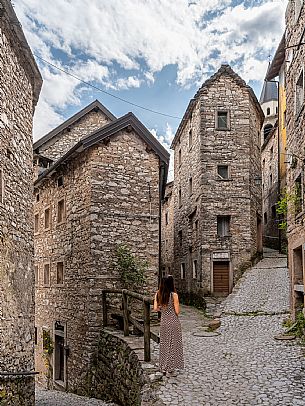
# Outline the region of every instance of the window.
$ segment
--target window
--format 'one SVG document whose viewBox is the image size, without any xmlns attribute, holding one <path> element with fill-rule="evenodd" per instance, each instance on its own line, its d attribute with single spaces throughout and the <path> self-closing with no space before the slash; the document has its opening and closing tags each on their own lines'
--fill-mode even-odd
<svg viewBox="0 0 305 406">
<path fill-rule="evenodd" d="M 268 106 L 267 110 L 267 114 L 266 112 L 267 116 L 270 115 L 270 108 Z"/>
<path fill-rule="evenodd" d="M 39 281 L 38 268 L 37 264 L 36 266 L 35 264 L 34 268 L 35 284 L 36 285 L 38 285 Z"/>
<path fill-rule="evenodd" d="M 265 166 L 265 159 L 263 159 L 263 169 Z"/>
<path fill-rule="evenodd" d="M 189 148 L 191 148 L 193 144 L 192 131 L 192 129 L 190 129 L 189 132 Z"/>
<path fill-rule="evenodd" d="M 50 227 L 50 208 L 46 208 L 45 210 L 44 221 L 44 225 L 45 229 L 49 229 Z"/>
<path fill-rule="evenodd" d="M 216 126 L 217 124 L 217 129 L 228 129 L 228 112 L 224 111 L 217 111 L 217 121 Z"/>
<path fill-rule="evenodd" d="M 267 220 L 268 220 L 267 216 L 267 212 L 265 212 L 264 215 L 264 223 L 267 224 Z"/>
<path fill-rule="evenodd" d="M 228 236 L 230 235 L 230 216 L 217 216 L 217 235 L 221 237 Z"/>
<path fill-rule="evenodd" d="M 198 271 L 197 260 L 194 260 L 193 263 L 193 279 L 197 279 L 198 273 Z"/>
<path fill-rule="evenodd" d="M 58 262 L 57 264 L 56 281 L 57 284 L 62 285 L 64 281 L 64 266 L 63 262 Z"/>
<path fill-rule="evenodd" d="M 178 233 L 178 240 L 179 246 L 181 249 L 182 245 L 182 231 L 181 229 Z"/>
<path fill-rule="evenodd" d="M 276 219 L 276 205 L 273 205 L 271 209 L 272 219 Z"/>
<path fill-rule="evenodd" d="M 304 99 L 304 79 L 303 70 L 302 70 L 297 81 L 295 91 L 295 100 L 296 106 L 295 110 L 297 116 L 298 115 L 303 105 Z"/>
<path fill-rule="evenodd" d="M 272 172 L 269 177 L 270 185 L 271 187 L 273 182 L 273 177 Z"/>
<path fill-rule="evenodd" d="M 178 153 L 178 161 L 179 167 L 181 165 L 182 159 L 182 157 L 181 148 Z"/>
<path fill-rule="evenodd" d="M 57 186 L 60 187 L 64 185 L 64 181 L 63 176 L 59 176 L 61 177 L 58 177 L 57 182 Z"/>
<path fill-rule="evenodd" d="M 34 219 L 34 233 L 38 233 L 39 231 L 39 214 L 37 214 L 39 213 L 35 214 Z"/>
<path fill-rule="evenodd" d="M 192 195 L 193 191 L 192 177 L 190 178 L 189 179 L 189 194 Z"/>
<path fill-rule="evenodd" d="M 167 211 L 165 214 L 165 224 L 168 225 L 169 221 L 169 215 Z"/>
<path fill-rule="evenodd" d="M 178 199 L 178 204 L 180 208 L 182 205 L 182 196 L 181 187 L 179 190 Z"/>
<path fill-rule="evenodd" d="M 301 212 L 303 207 L 302 188 L 302 179 L 301 174 L 300 174 L 295 181 L 295 203 L 295 213 L 296 215 L 300 213 Z"/>
<path fill-rule="evenodd" d="M 217 173 L 219 178 L 223 180 L 228 180 L 229 178 L 229 169 L 228 165 L 218 165 L 217 168 Z"/>
<path fill-rule="evenodd" d="M 185 279 L 186 275 L 186 270 L 185 263 L 181 263 L 181 279 Z"/>
<path fill-rule="evenodd" d="M 264 127 L 263 132 L 264 130 L 264 140 L 266 140 L 273 127 L 271 124 L 266 124 Z"/>
<path fill-rule="evenodd" d="M 62 223 L 64 221 L 65 217 L 65 203 L 63 198 L 62 200 L 58 201 L 57 219 L 58 224 L 59 223 Z"/>
<path fill-rule="evenodd" d="M 40 196 L 38 192 L 36 195 L 36 202 L 39 202 L 40 198 Z"/>
<path fill-rule="evenodd" d="M 3 172 L 0 168 L 0 204 L 2 204 L 4 199 L 4 181 Z"/>
<path fill-rule="evenodd" d="M 50 285 L 50 264 L 48 263 L 49 264 L 44 264 L 44 277 L 43 279 L 44 285 Z"/>
<path fill-rule="evenodd" d="M 273 150 L 274 152 L 273 147 L 273 145 L 270 149 L 270 155 L 273 156 Z"/>
</svg>

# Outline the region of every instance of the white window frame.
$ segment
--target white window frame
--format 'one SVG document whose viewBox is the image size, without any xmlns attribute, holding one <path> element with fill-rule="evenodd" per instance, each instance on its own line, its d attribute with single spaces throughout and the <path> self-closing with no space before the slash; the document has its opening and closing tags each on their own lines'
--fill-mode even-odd
<svg viewBox="0 0 305 406">
<path fill-rule="evenodd" d="M 65 273 L 65 267 L 64 260 L 60 260 L 56 262 L 56 285 L 58 286 L 62 286 L 64 285 Z M 59 283 L 58 280 L 58 264 L 62 263 L 60 264 L 62 264 L 62 283 Z"/>
<path fill-rule="evenodd" d="M 197 259 L 194 259 L 193 262 L 193 279 L 197 279 L 198 277 L 198 263 Z"/>
<path fill-rule="evenodd" d="M 182 262 L 180 266 L 180 274 L 181 280 L 185 280 L 186 278 L 186 266 L 185 262 Z"/>
<path fill-rule="evenodd" d="M 49 287 L 51 284 L 51 263 L 49 262 L 45 262 L 43 265 L 43 286 Z M 48 283 L 45 283 L 45 266 L 48 265 L 49 267 L 49 279 Z"/>
<path fill-rule="evenodd" d="M 66 219 L 66 201 L 64 197 L 60 199 L 57 202 L 57 224 L 59 225 L 64 223 Z M 59 203 L 62 202 L 63 200 L 63 209 L 62 218 L 60 222 L 59 220 Z"/>
</svg>

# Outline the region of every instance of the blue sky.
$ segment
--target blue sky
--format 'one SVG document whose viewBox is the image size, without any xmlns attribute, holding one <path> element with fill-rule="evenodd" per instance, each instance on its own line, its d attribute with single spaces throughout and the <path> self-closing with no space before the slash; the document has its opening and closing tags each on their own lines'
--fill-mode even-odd
<svg viewBox="0 0 305 406">
<path fill-rule="evenodd" d="M 273 55 L 284 30 L 284 14 L 287 0 L 191 0 L 72 0 L 54 0 L 50 2 L 39 0 L 14 0 L 15 9 L 31 48 L 35 54 L 104 90 L 132 102 L 166 114 L 182 117 L 189 101 L 203 81 L 213 74 L 226 61 L 248 83 L 254 88 L 255 94 L 259 95 L 268 62 L 269 55 Z M 37 59 L 44 80 L 44 84 L 34 119 L 34 139 L 36 140 L 93 100 L 98 99 L 117 117 L 130 111 L 134 112 L 147 128 L 153 132 L 164 145 L 168 148 L 180 120 L 151 113 L 129 105 L 86 86 Z"/>
</svg>

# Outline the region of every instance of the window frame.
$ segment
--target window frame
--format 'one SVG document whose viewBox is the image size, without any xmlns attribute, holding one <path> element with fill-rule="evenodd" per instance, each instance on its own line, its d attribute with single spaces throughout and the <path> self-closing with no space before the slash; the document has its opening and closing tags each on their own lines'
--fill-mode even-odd
<svg viewBox="0 0 305 406">
<path fill-rule="evenodd" d="M 196 259 L 195 258 L 192 262 L 193 278 L 194 279 L 196 279 L 197 281 L 198 277 L 198 260 Z"/>
<path fill-rule="evenodd" d="M 44 209 L 44 230 L 46 231 L 51 229 L 51 206 L 46 206 Z M 49 223 L 47 228 L 46 226 L 46 213 L 47 209 L 49 212 Z"/>
<path fill-rule="evenodd" d="M 61 260 L 56 262 L 56 285 L 58 286 L 62 286 L 64 285 L 65 273 L 65 267 L 64 260 Z M 60 284 L 58 281 L 58 265 L 61 264 L 62 264 L 62 281 Z"/>
<path fill-rule="evenodd" d="M 35 286 L 39 286 L 39 279 L 40 281 L 39 274 L 39 266 L 38 264 L 34 264 L 34 274 L 35 282 Z"/>
<path fill-rule="evenodd" d="M 217 164 L 217 169 L 216 167 L 217 173 L 217 179 L 221 181 L 227 181 L 231 179 L 231 174 L 230 165 L 228 164 Z M 222 178 L 220 174 L 219 173 L 219 168 L 222 167 L 227 167 L 228 173 L 228 177 L 226 178 Z"/>
<path fill-rule="evenodd" d="M 186 264 L 185 262 L 181 262 L 180 267 L 180 278 L 181 280 L 185 280 L 186 278 Z"/>
<path fill-rule="evenodd" d="M 50 287 L 51 285 L 51 263 L 49 262 L 44 262 L 43 267 L 43 286 L 46 287 Z M 49 268 L 49 276 L 48 280 L 49 279 L 48 283 L 45 282 L 45 271 L 47 265 Z"/>
<path fill-rule="evenodd" d="M 40 230 L 40 214 L 41 213 L 38 212 L 34 213 L 34 235 L 35 235 L 39 234 Z M 36 217 L 37 219 L 37 230 L 36 227 Z"/>
<path fill-rule="evenodd" d="M 225 109 L 218 109 L 216 110 L 215 119 L 215 128 L 216 130 L 225 131 L 229 131 L 230 129 L 230 114 L 229 110 Z M 220 127 L 218 126 L 219 122 L 218 121 L 218 117 L 219 113 L 226 113 L 227 117 L 227 126 L 225 127 Z"/>
<path fill-rule="evenodd" d="M 66 219 L 66 201 L 64 197 L 62 198 L 57 200 L 57 225 L 61 225 L 61 224 L 65 223 Z M 59 220 L 59 206 L 62 201 L 63 203 L 63 207 L 62 218 L 60 222 Z"/>
<path fill-rule="evenodd" d="M 304 103 L 304 97 L 305 99 L 304 90 L 304 67 L 302 67 L 299 72 L 296 79 L 294 89 L 295 107 L 295 115 L 297 119 L 303 109 Z M 297 88 L 299 80 L 302 74 L 303 77 L 302 84 L 303 93 L 302 97 L 302 101 L 300 105 L 301 106 L 297 106 Z"/>
<path fill-rule="evenodd" d="M 221 238 L 228 237 L 232 236 L 231 235 L 231 215 L 217 215 L 217 236 Z M 224 233 L 219 233 L 220 227 L 220 220 L 222 219 L 226 219 L 228 220 L 227 225 L 228 225 L 227 230 L 225 230 L 223 231 Z M 222 225 L 223 229 L 225 228 L 224 224 L 223 226 Z M 227 231 L 226 235 L 225 233 L 226 231 Z"/>
</svg>

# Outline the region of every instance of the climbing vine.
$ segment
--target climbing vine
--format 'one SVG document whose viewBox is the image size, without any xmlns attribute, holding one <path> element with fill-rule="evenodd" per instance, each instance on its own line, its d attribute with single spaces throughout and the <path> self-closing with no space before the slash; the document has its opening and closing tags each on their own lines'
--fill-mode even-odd
<svg viewBox="0 0 305 406">
<path fill-rule="evenodd" d="M 301 197 L 301 191 L 298 185 L 293 188 L 292 194 L 285 190 L 282 194 L 279 200 L 276 205 L 276 211 L 278 215 L 279 215 L 281 219 L 278 224 L 279 229 L 286 231 L 287 229 L 287 217 L 289 209 L 290 208 L 292 214 L 296 214 L 300 211 L 302 198 Z"/>
<path fill-rule="evenodd" d="M 142 292 L 146 279 L 145 274 L 148 267 L 147 262 L 140 259 L 133 254 L 130 249 L 127 245 L 121 244 L 116 247 L 115 253 L 114 264 L 114 268 L 118 271 L 122 283 L 125 288 L 133 290 Z"/>
</svg>

